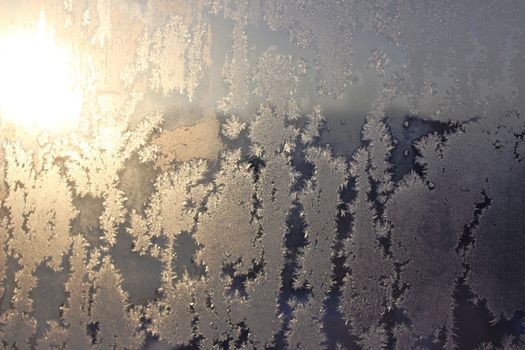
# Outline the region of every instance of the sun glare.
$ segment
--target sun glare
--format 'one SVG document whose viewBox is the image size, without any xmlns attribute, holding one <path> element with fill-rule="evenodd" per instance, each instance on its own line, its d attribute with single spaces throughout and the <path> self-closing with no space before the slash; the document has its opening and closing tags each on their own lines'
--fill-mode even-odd
<svg viewBox="0 0 525 350">
<path fill-rule="evenodd" d="M 53 33 L 46 28 L 45 12 L 41 11 L 37 27 L 27 30 L 12 32 L 0 39 L 0 115 L 3 120 L 9 121 L 17 126 L 29 129 L 64 130 L 76 124 L 80 115 L 82 104 L 82 93 L 79 83 L 79 75 L 70 52 L 64 48 L 58 47 Z"/>
</svg>

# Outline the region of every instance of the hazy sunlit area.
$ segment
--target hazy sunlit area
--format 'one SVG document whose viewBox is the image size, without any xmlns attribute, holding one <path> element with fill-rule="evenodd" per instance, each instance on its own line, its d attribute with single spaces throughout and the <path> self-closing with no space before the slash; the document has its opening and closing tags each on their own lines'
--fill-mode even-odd
<svg viewBox="0 0 525 350">
<path fill-rule="evenodd" d="M 10 32 L 4 33 L 0 38 L 0 114 L 3 119 L 11 122 L 20 127 L 31 129 L 40 129 L 57 130 L 66 129 L 77 122 L 81 112 L 82 104 L 82 92 L 80 86 L 78 67 L 74 67 L 76 63 L 70 52 L 63 48 L 57 46 L 52 29 L 47 27 L 45 14 L 43 10 L 33 28 L 21 29 L 15 28 Z"/>
<path fill-rule="evenodd" d="M 525 270 L 521 269 L 525 256 L 525 117 L 525 2 L 520 0 L 493 1 L 351 0 L 0 0 L 0 349 L 70 350 L 279 349 L 304 350 L 525 350 Z"/>
</svg>

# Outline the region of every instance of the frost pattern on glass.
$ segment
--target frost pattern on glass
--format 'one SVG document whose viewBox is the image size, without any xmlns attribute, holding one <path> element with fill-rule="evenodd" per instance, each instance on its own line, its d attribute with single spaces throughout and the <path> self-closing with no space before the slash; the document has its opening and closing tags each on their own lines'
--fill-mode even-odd
<svg viewBox="0 0 525 350">
<path fill-rule="evenodd" d="M 83 106 L 77 123 L 65 132 L 18 127 L 0 110 L 0 338 L 3 349 L 525 349 L 524 239 L 525 36 L 524 1 L 318 0 L 59 0 L 0 5 L 0 38 L 15 27 L 31 28 L 42 10 L 58 43 L 71 51 L 78 62 Z"/>
</svg>

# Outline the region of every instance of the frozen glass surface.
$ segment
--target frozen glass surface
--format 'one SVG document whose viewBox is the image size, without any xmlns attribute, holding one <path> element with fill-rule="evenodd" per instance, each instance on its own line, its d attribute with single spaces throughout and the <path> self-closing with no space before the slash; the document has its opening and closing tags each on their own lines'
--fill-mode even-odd
<svg viewBox="0 0 525 350">
<path fill-rule="evenodd" d="M 525 349 L 525 142 L 525 2 L 521 0 L 91 0 L 0 1 L 0 341 L 5 349 L 468 349 Z"/>
</svg>

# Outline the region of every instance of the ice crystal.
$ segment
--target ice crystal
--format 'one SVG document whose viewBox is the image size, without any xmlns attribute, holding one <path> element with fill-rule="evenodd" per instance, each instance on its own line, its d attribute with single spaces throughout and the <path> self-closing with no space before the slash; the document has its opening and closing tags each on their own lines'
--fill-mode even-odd
<svg viewBox="0 0 525 350">
<path fill-rule="evenodd" d="M 454 250 L 457 244 L 462 226 L 455 226 L 449 219 L 450 211 L 437 190 L 430 190 L 426 184 L 414 175 L 410 175 L 395 192 L 388 203 L 386 214 L 393 227 L 392 232 L 392 251 L 396 259 L 400 262 L 407 262 L 401 271 L 401 279 L 410 286 L 400 304 L 413 321 L 413 329 L 416 334 L 426 336 L 444 326 L 452 330 L 452 318 L 451 311 L 453 303 L 452 296 L 454 288 L 454 283 L 460 272 L 460 262 Z M 431 313 L 433 317 L 427 317 Z"/>
<path fill-rule="evenodd" d="M 30 297 L 31 290 L 36 287 L 37 280 L 27 268 L 19 271 L 15 274 L 16 288 L 11 303 L 11 308 L 0 316 L 0 336 L 4 344 L 9 347 L 16 347 L 24 349 L 29 349 L 31 339 L 36 330 L 37 324 L 36 320 L 31 315 L 33 309 L 32 305 L 33 301 Z"/>
<path fill-rule="evenodd" d="M 288 335 L 289 349 L 319 349 L 320 345 L 323 341 L 324 335 L 322 331 L 322 323 L 319 316 L 319 302 L 316 300 L 311 300 L 304 304 L 299 303 L 294 306 L 294 310 L 295 316 L 291 324 L 292 332 Z"/>
<path fill-rule="evenodd" d="M 325 118 L 321 111 L 321 107 L 318 105 L 316 105 L 312 114 L 308 115 L 308 122 L 307 126 L 301 135 L 301 139 L 304 144 L 308 144 L 312 143 L 317 140 L 320 136 L 320 132 L 322 129 L 325 122 Z"/>
<path fill-rule="evenodd" d="M 307 160 L 315 166 L 314 179 L 310 184 L 299 196 L 299 200 L 302 205 L 304 217 L 307 225 L 305 235 L 308 242 L 302 261 L 302 266 L 297 283 L 299 286 L 306 284 L 311 292 L 311 298 L 307 303 L 296 310 L 295 320 L 292 326 L 291 338 L 289 340 L 292 349 L 302 343 L 304 348 L 317 348 L 324 336 L 320 333 L 314 336 L 318 339 L 308 339 L 307 334 L 315 335 L 311 330 L 320 328 L 324 306 L 323 303 L 333 283 L 332 256 L 337 233 L 336 218 L 340 202 L 339 197 L 339 191 L 345 184 L 347 173 L 346 163 L 341 159 L 334 159 L 328 149 L 308 148 L 307 153 Z"/>
<path fill-rule="evenodd" d="M 354 156 L 351 168 L 351 174 L 355 179 L 357 195 L 354 201 L 350 206 L 350 212 L 353 218 L 353 225 L 351 234 L 345 245 L 345 250 L 348 254 L 347 265 L 350 270 L 350 274 L 346 279 L 343 291 L 343 298 L 341 306 L 344 316 L 358 333 L 369 331 L 373 332 L 386 308 L 385 306 L 389 297 L 389 289 L 392 283 L 391 278 L 393 269 L 392 262 L 384 255 L 379 243 L 379 225 L 375 220 L 377 211 L 372 202 L 368 198 L 370 189 L 369 172 L 369 149 L 360 149 Z"/>
<path fill-rule="evenodd" d="M 195 238 L 203 247 L 198 256 L 208 267 L 209 274 L 215 278 L 220 275 L 222 266 L 229 264 L 234 264 L 237 274 L 246 274 L 252 267 L 253 261 L 260 259 L 260 249 L 256 245 L 257 227 L 252 223 L 253 199 L 255 188 L 253 183 L 251 170 L 241 163 L 240 149 L 223 155 L 223 159 L 221 163 L 221 168 L 214 181 L 215 192 L 207 201 L 207 211 L 200 216 Z M 215 232 L 223 232 L 219 237 Z"/>
<path fill-rule="evenodd" d="M 253 196 L 256 188 L 253 182 L 251 169 L 241 162 L 241 154 L 239 150 L 223 153 L 221 167 L 214 180 L 214 192 L 207 201 L 207 211 L 200 216 L 195 236 L 196 240 L 203 248 L 197 253 L 197 259 L 207 266 L 206 277 L 201 288 L 207 292 L 200 295 L 200 299 L 197 303 L 197 310 L 199 314 L 199 330 L 210 337 L 205 344 L 215 340 L 224 340 L 228 335 L 233 336 L 233 326 L 229 323 L 232 316 L 228 315 L 229 301 L 225 294 L 231 282 L 228 278 L 223 278 L 222 270 L 228 266 L 232 266 L 237 276 L 247 275 L 253 268 L 254 263 L 261 259 L 261 248 L 257 242 L 257 236 L 258 228 L 253 221 Z M 209 298 L 211 306 L 205 301 Z M 221 235 L 216 234 L 221 231 Z"/>
<path fill-rule="evenodd" d="M 191 101 L 203 76 L 203 69 L 210 64 L 210 30 L 209 26 L 200 19 L 195 21 L 191 27 L 182 16 L 173 15 L 169 17 L 164 26 L 151 33 L 147 27 L 138 42 L 137 57 L 134 65 L 128 65 L 123 72 L 121 78 L 127 86 L 131 86 L 139 74 L 149 73 L 149 82 L 152 89 L 167 96 L 174 92 L 185 93 Z"/>
<path fill-rule="evenodd" d="M 127 230 L 135 239 L 134 249 L 142 253 L 147 251 L 153 238 L 163 235 L 170 241 L 170 250 L 173 246 L 175 236 L 181 232 L 191 230 L 201 203 L 209 190 L 209 186 L 203 185 L 201 182 L 207 171 L 207 163 L 203 160 L 195 160 L 181 164 L 177 170 L 172 170 L 161 173 L 155 182 L 155 191 L 150 198 L 148 207 L 146 209 L 146 217 L 144 218 L 134 211 L 131 216 L 131 227 Z M 172 254 L 171 249 L 167 254 Z"/>
<path fill-rule="evenodd" d="M 158 336 L 162 340 L 167 342 L 175 346 L 182 345 L 186 345 L 194 338 L 194 329 L 192 324 L 195 318 L 192 311 L 194 303 L 194 284 L 190 279 L 185 279 L 175 284 L 173 282 L 174 277 L 172 272 L 166 270 L 163 274 L 163 287 L 162 291 L 164 296 L 161 300 L 149 306 L 146 314 L 151 318 L 152 322 L 150 329 L 151 333 Z"/>
<path fill-rule="evenodd" d="M 97 262 L 97 253 L 93 254 L 92 261 L 88 263 L 87 258 L 87 253 L 88 247 L 84 239 L 80 236 L 75 236 L 73 240 L 72 250 L 70 260 L 71 275 L 66 285 L 66 292 L 69 294 L 67 303 L 63 310 L 63 317 L 64 323 L 67 327 L 67 344 L 66 349 L 89 349 L 92 341 L 87 332 L 87 328 L 90 321 L 89 314 L 89 307 L 92 271 L 91 270 Z"/>
<path fill-rule="evenodd" d="M 234 28 L 231 36 L 232 44 L 223 69 L 224 80 L 228 87 L 228 95 L 221 99 L 218 103 L 218 109 L 225 113 L 234 112 L 246 106 L 250 92 L 250 88 L 248 82 L 248 78 L 250 70 L 250 65 L 248 61 L 248 40 L 246 32 L 247 20 L 247 12 L 248 2 L 245 0 L 233 0 L 234 8 L 231 15 L 234 22 Z M 225 8 L 225 16 L 228 14 Z"/>
<path fill-rule="evenodd" d="M 82 196 L 90 195 L 94 197 L 103 198 L 105 210 L 100 217 L 100 222 L 104 232 L 104 240 L 110 245 L 114 244 L 117 227 L 123 221 L 126 211 L 124 207 L 125 198 L 123 193 L 118 187 L 118 173 L 128 158 L 135 152 L 145 145 L 146 141 L 161 123 L 163 119 L 159 113 L 148 116 L 134 131 L 128 130 L 125 120 L 111 126 L 101 121 L 94 134 L 89 141 L 83 140 L 73 140 L 73 151 L 67 151 L 66 167 L 68 170 L 67 175 L 75 184 L 75 191 Z"/>
<path fill-rule="evenodd" d="M 246 123 L 242 122 L 237 116 L 234 115 L 229 118 L 226 121 L 223 125 L 221 131 L 223 135 L 227 138 L 231 140 L 237 139 L 242 131 L 246 128 Z"/>
<path fill-rule="evenodd" d="M 278 315 L 277 302 L 281 285 L 280 275 L 282 270 L 283 252 L 283 238 L 287 231 L 286 221 L 291 207 L 290 192 L 297 176 L 290 163 L 290 159 L 281 151 L 281 145 L 288 140 L 294 143 L 297 132 L 291 128 L 284 128 L 285 115 L 273 114 L 268 106 L 261 108 L 261 113 L 251 125 L 250 136 L 253 142 L 257 142 L 264 149 L 266 165 L 261 171 L 256 189 L 256 195 L 263 205 L 258 211 L 260 228 L 262 232 L 260 240 L 264 256 L 264 274 L 246 285 L 249 305 L 241 311 L 248 327 L 252 332 L 252 340 L 256 346 L 268 346 L 274 342 L 274 336 L 281 324 L 281 319 Z M 273 137 L 263 137 L 263 130 L 267 130 Z M 263 122 L 266 118 L 270 119 L 267 124 Z"/>
<path fill-rule="evenodd" d="M 94 290 L 93 301 L 91 305 L 91 318 L 93 322 L 98 324 L 97 338 L 96 348 L 133 349 L 141 349 L 144 339 L 144 333 L 138 329 L 140 323 L 139 314 L 134 309 L 129 307 L 127 294 L 121 287 L 122 278 L 112 263 L 109 257 L 105 256 L 103 259 L 100 270 L 94 273 Z"/>
<path fill-rule="evenodd" d="M 389 66 L 390 65 L 390 61 L 389 59 L 381 49 L 377 48 L 373 50 L 371 50 L 371 54 L 368 60 L 367 68 L 375 70 L 378 75 L 380 76 L 384 76 L 385 74 L 385 68 Z"/>
<path fill-rule="evenodd" d="M 250 129 L 250 137 L 252 141 L 261 147 L 261 152 L 265 152 L 271 158 L 275 152 L 282 151 L 285 144 L 294 141 L 298 134 L 297 130 L 289 126 L 286 126 L 283 119 L 283 115 L 276 115 L 269 106 L 263 105 L 260 110 L 259 113 L 251 124 Z M 268 133 L 267 130 L 272 130 L 273 133 Z M 271 138 L 267 136 L 271 134 Z"/>
<path fill-rule="evenodd" d="M 22 148 L 20 143 L 13 144 L 5 143 L 4 149 L 7 162 L 5 179 L 8 185 L 8 194 L 4 203 L 10 214 L 9 228 L 12 232 L 12 238 L 8 243 L 9 250 L 13 252 L 19 259 L 20 263 L 30 272 L 34 271 L 39 263 L 46 260 L 49 266 L 58 271 L 62 262 L 62 256 L 68 249 L 71 242 L 69 234 L 71 220 L 75 217 L 77 213 L 72 203 L 72 194 L 66 180 L 61 174 L 59 167 L 49 160 L 45 160 L 40 169 L 35 169 L 32 154 Z"/>
<path fill-rule="evenodd" d="M 290 38 L 302 47 L 312 47 L 317 53 L 316 63 L 318 68 L 317 83 L 321 94 L 341 97 L 351 78 L 351 62 L 352 55 L 351 51 L 354 25 L 353 16 L 355 1 L 340 2 L 336 7 L 329 1 L 319 1 L 313 2 L 272 0 L 265 3 L 265 15 L 271 29 L 276 30 L 280 29 L 285 30 L 289 33 Z"/>
<path fill-rule="evenodd" d="M 209 186 L 203 184 L 204 177 L 208 170 L 206 162 L 202 160 L 196 160 L 183 163 L 175 170 L 171 170 L 161 173 L 155 183 L 155 190 L 150 199 L 145 218 L 135 212 L 131 215 L 131 227 L 127 230 L 134 238 L 134 249 L 142 254 L 150 254 L 160 259 L 163 264 L 161 298 L 149 304 L 145 313 L 153 320 L 149 330 L 163 340 L 173 345 L 182 345 L 190 342 L 194 331 L 193 324 L 194 282 L 186 277 L 182 280 L 175 283 L 176 277 L 173 269 L 175 253 L 173 249 L 177 235 L 183 231 L 192 231 L 203 202 L 209 191 Z M 155 245 L 155 237 L 164 236 L 168 242 L 163 246 Z"/>
<path fill-rule="evenodd" d="M 255 76 L 255 81 L 257 82 L 257 86 L 254 92 L 259 95 L 267 96 L 270 105 L 274 107 L 275 111 L 278 115 L 285 115 L 292 119 L 298 118 L 299 114 L 299 108 L 295 98 L 299 76 L 303 72 L 302 62 L 294 60 L 292 56 L 286 56 L 277 53 L 275 47 L 267 50 L 259 59 Z"/>
</svg>

